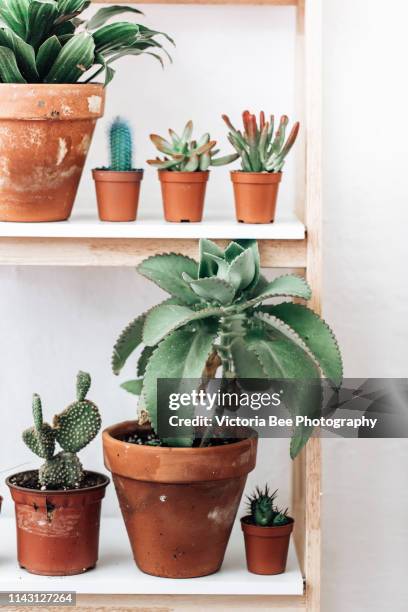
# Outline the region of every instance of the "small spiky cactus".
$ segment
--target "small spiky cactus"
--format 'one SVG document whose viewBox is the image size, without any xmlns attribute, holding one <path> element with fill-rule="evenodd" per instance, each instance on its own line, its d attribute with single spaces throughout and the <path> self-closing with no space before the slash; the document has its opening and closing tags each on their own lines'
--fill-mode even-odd
<svg viewBox="0 0 408 612">
<path fill-rule="evenodd" d="M 54 417 L 53 426 L 43 422 L 41 399 L 36 393 L 33 397 L 33 412 L 34 426 L 23 432 L 23 439 L 28 448 L 40 457 L 46 460 L 39 470 L 39 483 L 43 489 L 62 489 L 77 488 L 81 485 L 84 475 L 83 467 L 76 454 L 90 442 L 99 432 L 101 425 L 101 419 L 99 411 L 95 404 L 85 398 L 91 383 L 90 374 L 80 371 L 77 376 L 77 400 L 69 406 L 61 413 Z M 55 455 L 56 440 L 63 450 Z"/>
<path fill-rule="evenodd" d="M 131 130 L 128 122 L 118 116 L 112 123 L 109 130 L 110 154 L 110 170 L 121 172 L 131 171 L 133 168 L 132 159 L 133 147 Z"/>
<path fill-rule="evenodd" d="M 256 487 L 254 494 L 248 498 L 248 506 L 253 524 L 260 526 L 279 526 L 287 524 L 290 520 L 287 514 L 287 508 L 284 512 L 275 506 L 275 501 L 277 494 L 277 489 L 272 493 L 269 492 L 268 485 L 265 485 L 265 489 L 263 491 L 258 487 Z"/>
</svg>

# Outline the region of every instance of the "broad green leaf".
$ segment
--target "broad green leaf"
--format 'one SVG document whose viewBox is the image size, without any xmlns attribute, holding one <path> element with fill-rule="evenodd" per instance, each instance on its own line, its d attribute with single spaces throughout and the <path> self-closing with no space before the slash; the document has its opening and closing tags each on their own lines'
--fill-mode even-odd
<svg viewBox="0 0 408 612">
<path fill-rule="evenodd" d="M 10 49 L 4 46 L 0 46 L 0 82 L 7 83 L 26 83 L 26 81 L 23 77 L 17 65 L 16 58 L 14 52 Z"/>
<path fill-rule="evenodd" d="M 38 82 L 39 78 L 36 66 L 34 49 L 10 29 L 8 28 L 0 28 L 0 45 L 10 48 L 15 54 L 17 65 L 23 76 L 27 81 L 33 83 Z"/>
<path fill-rule="evenodd" d="M 93 65 L 95 48 L 94 42 L 91 35 L 84 32 L 70 39 L 59 53 L 50 71 L 44 80 L 48 83 L 76 83 L 81 76 Z"/>
<path fill-rule="evenodd" d="M 143 384 L 143 379 L 136 379 L 134 380 L 130 380 L 125 382 L 120 385 L 121 387 L 122 388 L 132 394 L 139 396 L 141 395 Z"/>
<path fill-rule="evenodd" d="M 157 404 L 157 379 L 180 379 L 180 385 L 185 390 L 189 383 L 184 379 L 197 379 L 201 378 L 207 360 L 213 349 L 213 343 L 217 335 L 217 331 L 204 324 L 200 324 L 195 332 L 187 329 L 176 330 L 166 337 L 157 347 L 149 361 L 144 379 L 143 394 L 146 408 L 149 414 L 153 429 L 157 432 L 159 406 Z M 190 446 L 193 440 L 193 428 L 182 440 L 172 440 L 173 445 Z"/>
<path fill-rule="evenodd" d="M 145 346 L 142 351 L 138 360 L 137 367 L 137 376 L 139 377 L 143 377 L 145 373 L 148 362 L 156 347 L 157 346 Z"/>
<path fill-rule="evenodd" d="M 127 6 L 110 6 L 99 9 L 91 19 L 86 22 L 86 28 L 89 30 L 93 30 L 98 28 L 102 26 L 111 18 L 120 14 L 128 12 L 139 14 L 143 15 L 143 12 L 135 8 Z"/>
<path fill-rule="evenodd" d="M 238 378 L 243 379 L 252 379 L 250 378 L 258 379 L 267 378 L 266 373 L 258 357 L 251 352 L 243 338 L 238 338 L 231 344 L 231 352 L 233 360 L 235 372 Z"/>
<path fill-rule="evenodd" d="M 270 298 L 277 297 L 295 297 L 309 300 L 311 296 L 311 290 L 307 282 L 303 278 L 293 275 L 288 274 L 279 277 L 266 285 L 261 292 L 243 305 L 243 308 L 254 305 Z"/>
<path fill-rule="evenodd" d="M 198 270 L 198 264 L 194 260 L 179 254 L 169 253 L 171 254 L 155 255 L 145 260 L 137 267 L 137 271 L 145 277 L 152 281 L 162 289 L 186 304 L 193 304 L 199 302 L 198 298 L 183 279 L 181 274 L 186 273 L 193 278 L 197 278 Z"/>
<path fill-rule="evenodd" d="M 47 39 L 40 47 L 37 53 L 36 60 L 37 69 L 40 76 L 43 77 L 47 75 L 51 68 L 62 47 L 56 35 L 54 35 Z"/>
<path fill-rule="evenodd" d="M 25 41 L 26 38 L 28 23 L 28 13 L 30 4 L 30 0 L 1 0 L 0 5 L 0 21 L 2 21 L 14 31 L 19 36 Z"/>
<path fill-rule="evenodd" d="M 58 0 L 58 10 L 60 14 L 68 15 L 72 15 L 77 14 L 81 12 L 90 5 L 89 0 Z"/>
<path fill-rule="evenodd" d="M 257 273 L 256 266 L 253 253 L 251 249 L 246 249 L 232 261 L 229 267 L 228 276 L 228 282 L 235 288 L 236 292 L 240 292 L 248 288 L 252 284 Z"/>
<path fill-rule="evenodd" d="M 106 54 L 106 53 L 120 50 L 124 46 L 129 46 L 135 41 L 139 31 L 137 24 L 122 22 L 121 23 L 117 23 L 106 25 L 94 31 L 92 35 L 95 43 L 96 52 Z"/>
<path fill-rule="evenodd" d="M 234 299 L 235 293 L 234 287 L 222 279 L 215 277 L 211 277 L 207 278 L 202 278 L 190 281 L 189 285 L 196 294 L 203 299 L 211 303 L 217 302 L 223 305 L 230 305 L 233 299 Z"/>
<path fill-rule="evenodd" d="M 114 346 L 112 358 L 112 369 L 115 375 L 120 373 L 128 358 L 133 352 L 142 342 L 142 337 L 143 327 L 145 319 L 145 315 L 143 314 L 130 323 L 124 330 L 119 337 Z"/>
<path fill-rule="evenodd" d="M 31 0 L 28 13 L 28 21 L 27 34 L 26 38 L 28 43 L 36 48 L 43 40 L 47 38 L 49 33 L 52 29 L 54 23 L 58 15 L 58 9 L 54 0 Z"/>
<path fill-rule="evenodd" d="M 258 244 L 257 240 L 253 239 L 240 239 L 235 241 L 241 248 L 246 249 L 251 249 L 254 259 L 256 270 L 252 283 L 249 285 L 248 290 L 251 290 L 256 287 L 260 277 L 260 256 L 259 251 Z"/>
<path fill-rule="evenodd" d="M 303 305 L 287 302 L 275 306 L 271 305 L 261 306 L 258 311 L 272 315 L 281 320 L 296 332 L 314 356 L 319 364 L 325 377 L 327 377 L 335 386 L 340 387 L 343 375 L 342 360 L 338 344 L 333 332 L 324 320 L 311 310 Z"/>
<path fill-rule="evenodd" d="M 244 248 L 236 241 L 231 241 L 226 248 L 224 252 L 224 255 L 227 262 L 230 263 L 239 255 L 244 252 Z"/>
<path fill-rule="evenodd" d="M 191 322 L 213 316 L 219 316 L 223 313 L 218 308 L 207 308 L 197 311 L 192 310 L 185 306 L 163 304 L 154 308 L 147 314 L 143 330 L 143 342 L 149 346 L 153 346 L 157 344 L 169 333 Z"/>
<path fill-rule="evenodd" d="M 202 278 L 211 276 L 217 273 L 217 263 L 211 258 L 207 256 L 210 255 L 214 255 L 220 258 L 224 258 L 224 252 L 220 247 L 210 240 L 206 239 L 200 239 L 199 244 L 199 267 L 198 278 Z"/>
</svg>

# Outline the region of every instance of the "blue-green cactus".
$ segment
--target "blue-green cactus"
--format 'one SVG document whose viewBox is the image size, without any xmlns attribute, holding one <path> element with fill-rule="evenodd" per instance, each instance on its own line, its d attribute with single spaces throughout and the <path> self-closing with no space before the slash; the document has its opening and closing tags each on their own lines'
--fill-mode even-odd
<svg viewBox="0 0 408 612">
<path fill-rule="evenodd" d="M 110 154 L 110 170 L 121 172 L 131 171 L 133 169 L 132 158 L 133 151 L 132 134 L 131 129 L 127 121 L 119 117 L 117 117 L 112 123 L 109 130 Z"/>
</svg>

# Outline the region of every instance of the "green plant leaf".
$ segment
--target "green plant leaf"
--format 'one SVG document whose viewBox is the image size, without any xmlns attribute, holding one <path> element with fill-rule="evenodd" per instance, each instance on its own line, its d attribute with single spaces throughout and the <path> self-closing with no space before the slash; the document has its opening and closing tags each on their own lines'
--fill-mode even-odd
<svg viewBox="0 0 408 612">
<path fill-rule="evenodd" d="M 114 346 L 112 358 L 112 369 L 114 374 L 118 375 L 125 364 L 128 358 L 133 352 L 142 342 L 142 335 L 145 318 L 145 314 L 142 314 L 130 323 L 123 331 L 120 335 Z"/>
<path fill-rule="evenodd" d="M 21 38 L 11 30 L 8 28 L 0 28 L 0 46 L 7 47 L 13 51 L 16 59 L 17 65 L 23 76 L 28 82 L 38 82 L 39 78 L 36 66 L 34 49 Z"/>
<path fill-rule="evenodd" d="M 143 330 L 143 342 L 149 346 L 153 346 L 159 343 L 166 335 L 190 322 L 214 316 L 221 316 L 222 312 L 217 308 L 206 308 L 201 310 L 195 311 L 185 306 L 164 304 L 154 308 L 147 314 Z"/>
<path fill-rule="evenodd" d="M 257 285 L 260 278 L 260 270 L 261 266 L 259 249 L 257 240 L 253 239 L 239 239 L 235 241 L 241 248 L 246 249 L 251 249 L 254 258 L 256 269 L 255 276 L 254 274 L 253 282 L 248 286 L 247 290 L 253 290 Z"/>
<path fill-rule="evenodd" d="M 261 302 L 267 299 L 275 297 L 295 297 L 309 300 L 311 296 L 311 290 L 305 279 L 295 275 L 288 274 L 279 277 L 266 285 L 259 294 L 255 296 L 243 305 L 243 309 Z"/>
<path fill-rule="evenodd" d="M 95 54 L 95 46 L 91 35 L 84 32 L 70 39 L 62 48 L 44 81 L 48 83 L 76 83 L 81 76 L 93 65 Z"/>
<path fill-rule="evenodd" d="M 253 253 L 251 249 L 245 249 L 242 253 L 237 256 L 232 262 L 229 267 L 228 276 L 228 282 L 235 288 L 236 292 L 243 291 L 253 284 L 254 278 L 257 274 L 256 264 Z"/>
<path fill-rule="evenodd" d="M 134 395 L 139 396 L 141 395 L 143 384 L 143 379 L 137 379 L 133 380 L 130 380 L 125 382 L 120 385 L 123 389 Z"/>
<path fill-rule="evenodd" d="M 4 46 L 0 46 L 0 81 L 4 83 L 26 83 L 26 81 L 22 75 L 17 65 L 16 58 L 14 52 L 10 49 Z"/>
<path fill-rule="evenodd" d="M 224 253 L 225 258 L 228 263 L 232 263 L 232 261 L 242 253 L 244 252 L 244 247 L 242 247 L 237 241 L 233 241 L 228 244 L 228 245 L 225 250 Z"/>
<path fill-rule="evenodd" d="M 2 21 L 8 26 L 20 37 L 25 41 L 26 37 L 28 24 L 28 15 L 30 3 L 30 0 L 1 0 L 0 7 L 0 21 Z"/>
<path fill-rule="evenodd" d="M 194 304 L 200 301 L 195 294 L 183 279 L 182 274 L 186 273 L 193 278 L 197 278 L 198 270 L 198 266 L 197 262 L 190 258 L 179 254 L 170 253 L 170 254 L 155 255 L 145 260 L 137 267 L 137 271 L 145 277 L 152 281 L 162 289 L 186 304 Z"/>
<path fill-rule="evenodd" d="M 151 356 L 155 350 L 156 346 L 145 346 L 142 351 L 138 360 L 137 367 L 137 376 L 139 377 L 143 377 L 145 373 L 147 365 L 149 361 Z"/>
<path fill-rule="evenodd" d="M 214 255 L 220 258 L 224 258 L 224 252 L 217 244 L 210 240 L 206 239 L 200 239 L 199 244 L 199 265 L 198 278 L 209 277 L 216 274 L 217 270 L 217 263 L 210 257 L 207 255 Z"/>
<path fill-rule="evenodd" d="M 261 306 L 258 311 L 277 317 L 296 332 L 314 356 L 321 368 L 324 375 L 337 387 L 341 385 L 343 374 L 342 359 L 338 344 L 334 334 L 326 322 L 310 309 L 303 305 L 286 302 L 275 306 L 271 305 Z"/>
<path fill-rule="evenodd" d="M 143 15 L 144 13 L 138 9 L 132 7 L 126 6 L 110 6 L 108 7 L 104 7 L 98 10 L 86 23 L 86 28 L 89 30 L 94 30 L 102 26 L 111 18 L 120 14 L 128 12 L 139 14 Z"/>
<path fill-rule="evenodd" d="M 135 24 L 121 22 L 103 26 L 92 33 L 95 44 L 95 48 L 96 52 L 105 54 L 120 50 L 124 46 L 130 46 L 134 43 L 139 32 L 139 27 Z"/>
<path fill-rule="evenodd" d="M 190 281 L 189 285 L 196 294 L 203 299 L 211 303 L 218 302 L 223 305 L 229 305 L 233 300 L 235 295 L 235 291 L 234 287 L 222 279 L 215 277 L 211 277 L 207 278 L 202 278 Z"/>
<path fill-rule="evenodd" d="M 185 391 L 189 382 L 182 379 L 197 379 L 201 378 L 207 360 L 213 349 L 213 343 L 218 332 L 202 322 L 194 332 L 188 329 L 179 329 L 168 335 L 157 347 L 149 361 L 144 379 L 143 394 L 146 408 L 149 414 L 153 429 L 157 432 L 158 416 L 157 393 L 157 379 L 180 379 L 180 384 Z M 171 441 L 173 446 L 191 446 L 193 439 L 193 429 L 186 433 L 185 438 Z"/>
<path fill-rule="evenodd" d="M 58 10 L 60 14 L 68 16 L 75 15 L 80 13 L 87 8 L 90 4 L 89 0 L 58 0 Z"/>
<path fill-rule="evenodd" d="M 43 77 L 47 75 L 51 68 L 62 47 L 56 35 L 53 35 L 45 41 L 40 47 L 37 53 L 36 60 L 37 69 L 40 76 Z"/>
<path fill-rule="evenodd" d="M 54 0 L 31 0 L 28 12 L 27 42 L 35 48 L 47 37 L 51 30 L 58 15 L 58 8 Z"/>
</svg>

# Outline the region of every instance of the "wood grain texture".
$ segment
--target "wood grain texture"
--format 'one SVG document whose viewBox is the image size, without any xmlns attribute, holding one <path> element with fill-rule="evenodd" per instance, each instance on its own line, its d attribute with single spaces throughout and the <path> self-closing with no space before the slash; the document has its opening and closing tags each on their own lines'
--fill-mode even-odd
<svg viewBox="0 0 408 612">
<path fill-rule="evenodd" d="M 181 240 L 167 239 L 112 239 L 48 238 L 1 238 L 0 243 L 0 265 L 57 266 L 135 266 L 148 256 L 164 252 L 178 252 L 197 259 L 198 253 L 198 240 L 192 239 Z M 306 264 L 306 240 L 261 240 L 260 245 L 261 258 L 263 267 L 294 268 L 304 268 Z M 215 241 L 222 245 L 226 245 L 228 241 Z"/>
</svg>

